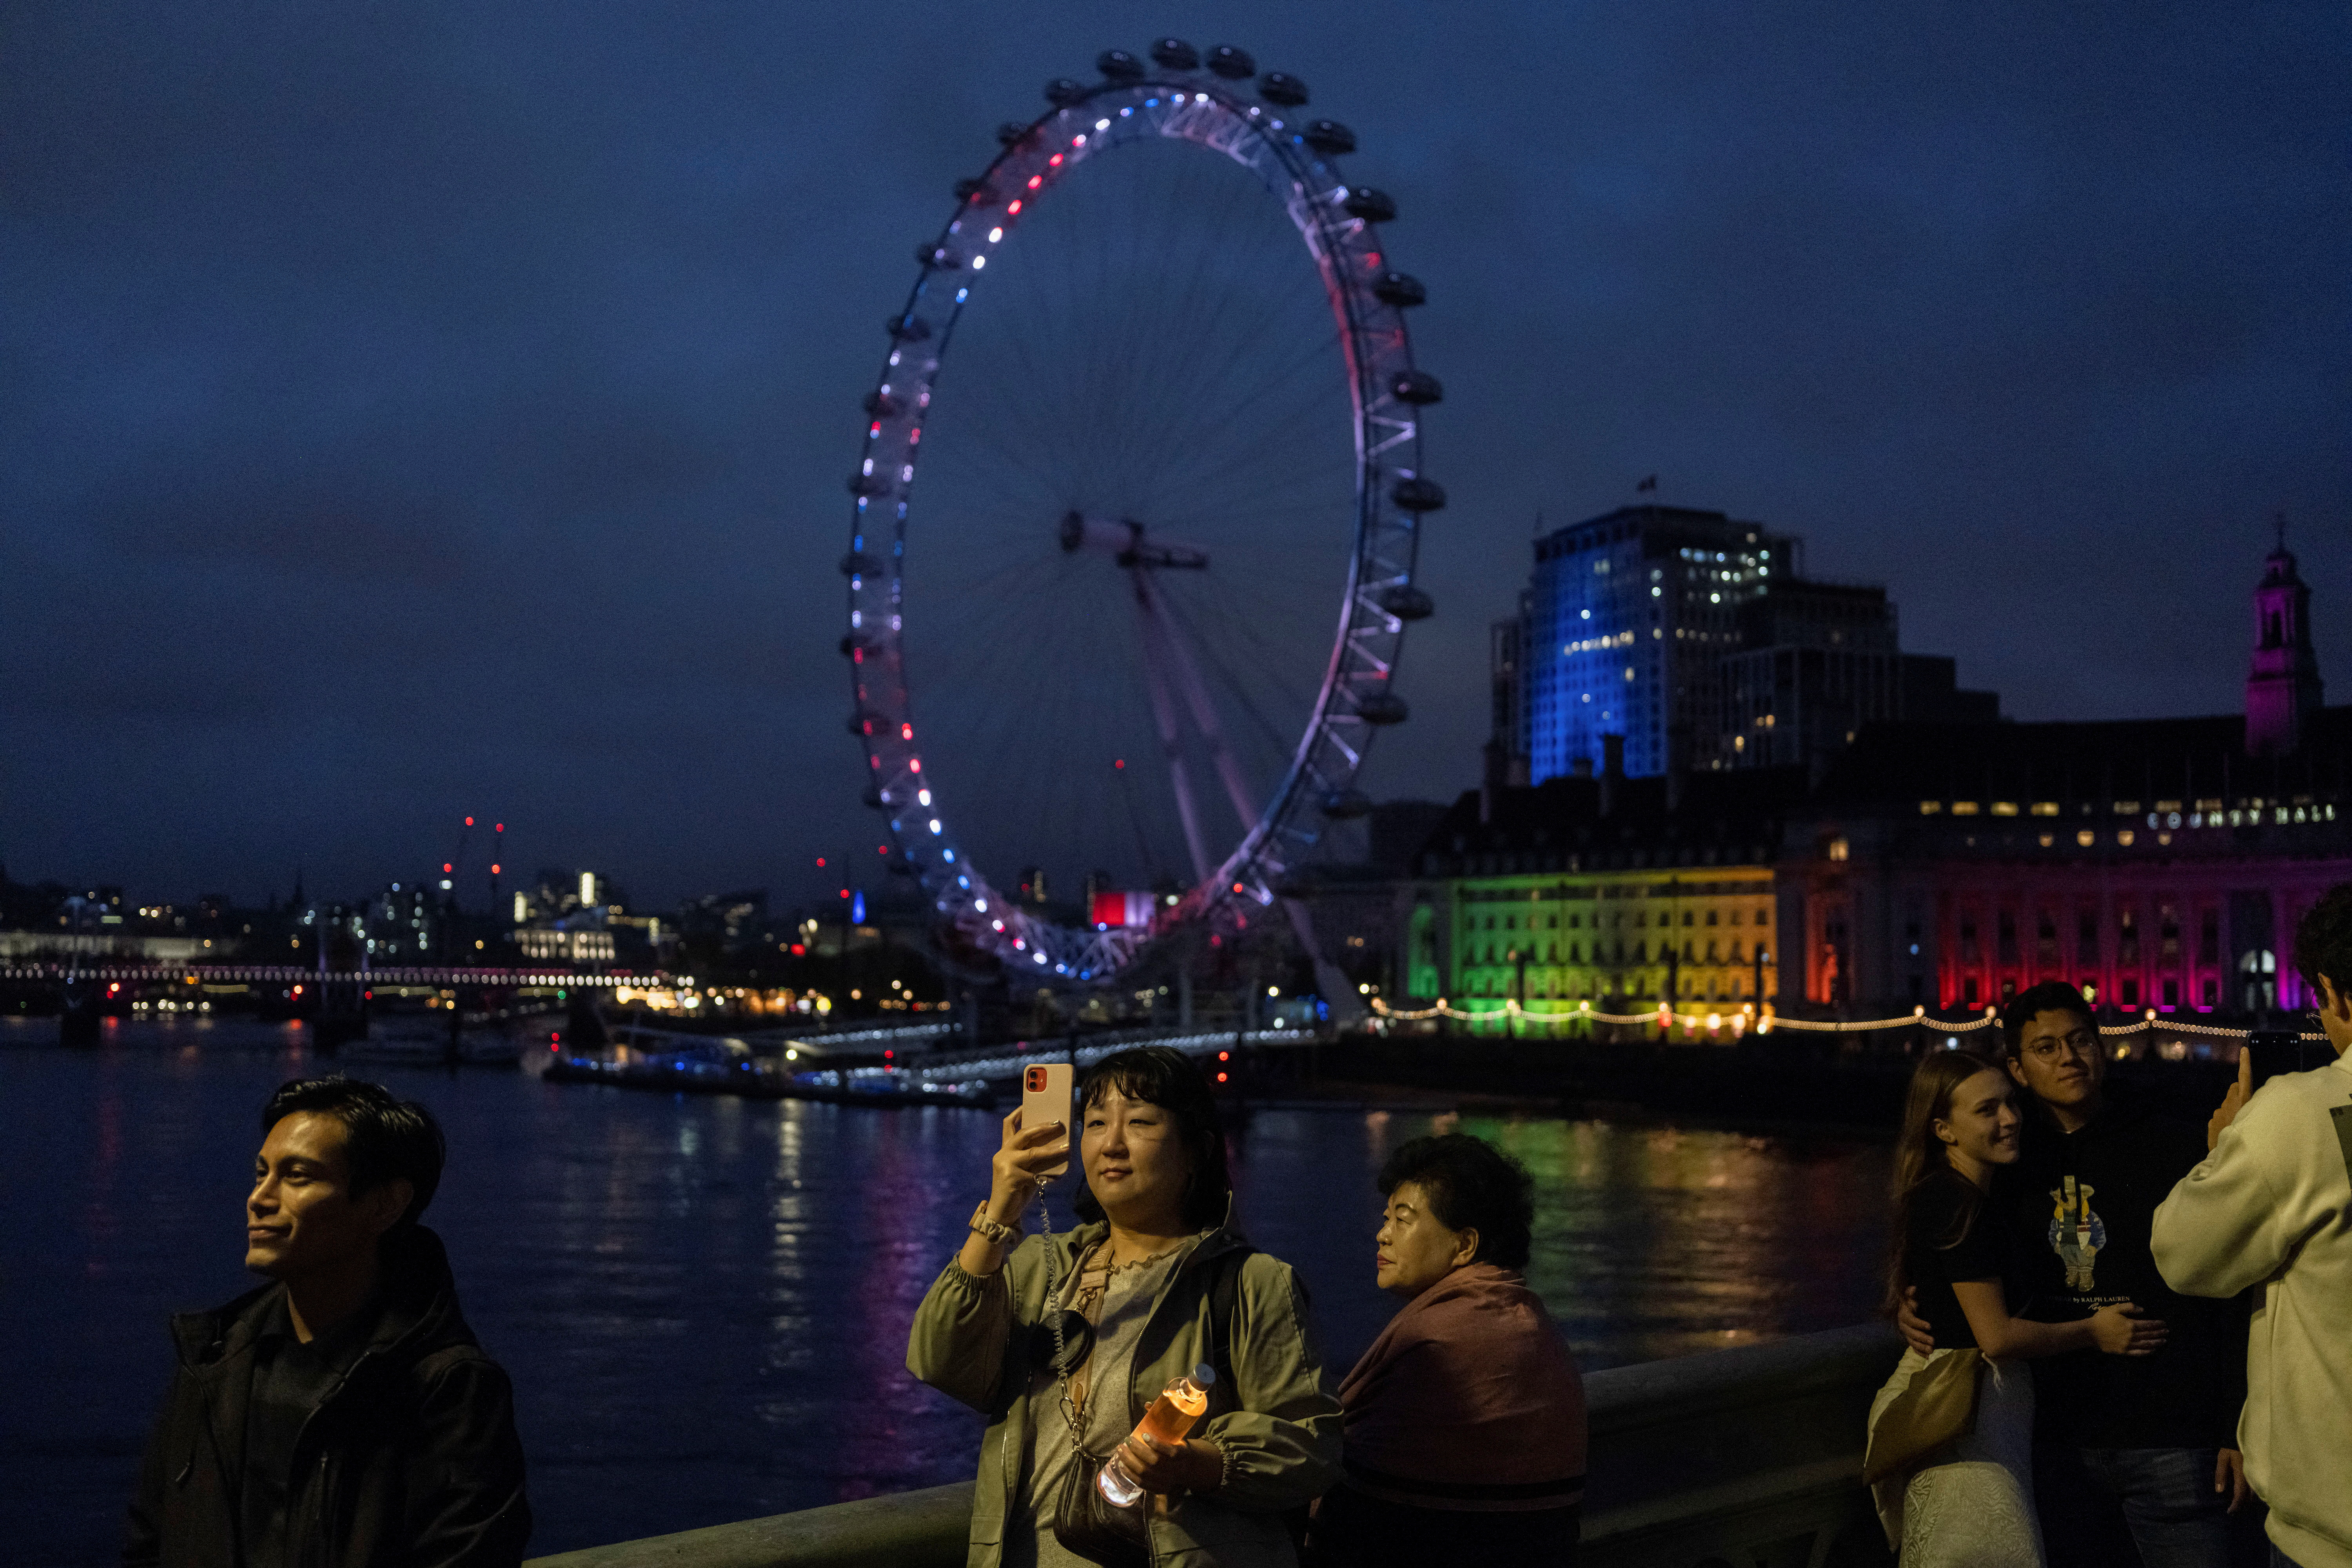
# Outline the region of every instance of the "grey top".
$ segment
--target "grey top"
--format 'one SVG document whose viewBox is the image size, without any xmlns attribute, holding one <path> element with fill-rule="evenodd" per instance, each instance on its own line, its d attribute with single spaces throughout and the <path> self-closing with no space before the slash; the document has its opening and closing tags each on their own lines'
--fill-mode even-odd
<svg viewBox="0 0 2352 1568">
<path fill-rule="evenodd" d="M 1089 1455 L 1106 1458 L 1132 1431 L 1136 1416 L 1129 1380 L 1135 1346 L 1166 1281 L 1198 1241 L 1194 1237 L 1145 1266 L 1113 1275 L 1108 1284 L 1085 1376 L 1088 1390 L 1084 1413 L 1085 1445 Z M 1066 1552 L 1052 1531 L 1052 1510 L 1074 1462 L 1070 1427 L 1061 1412 L 1059 1382 L 1049 1367 L 1032 1373 L 1031 1406 L 1039 1415 L 1031 1425 L 1022 1485 L 1015 1501 L 1022 1516 L 1009 1522 L 1003 1547 L 1004 1568 L 1096 1568 L 1090 1561 Z M 1074 1300 L 1077 1281 L 1075 1272 L 1057 1294 L 1057 1305 L 1066 1307 Z"/>
</svg>

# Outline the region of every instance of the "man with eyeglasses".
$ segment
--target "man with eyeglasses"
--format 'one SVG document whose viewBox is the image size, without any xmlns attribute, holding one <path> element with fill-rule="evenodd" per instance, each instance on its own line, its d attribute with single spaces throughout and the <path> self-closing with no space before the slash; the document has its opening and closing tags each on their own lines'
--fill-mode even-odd
<svg viewBox="0 0 2352 1568">
<path fill-rule="evenodd" d="M 2278 1073 L 2256 1089 L 2250 1053 L 2241 1055 L 2240 1077 L 2208 1125 L 2211 1152 L 2174 1188 L 2155 1216 L 2154 1256 L 2173 1288 L 2202 1297 L 2260 1289 L 2247 1342 L 2248 1394 L 2242 1428 L 2249 1475 L 2266 1504 L 2273 1564 L 2292 1568 L 2352 1568 L 2352 883 L 2332 888 L 2300 921 L 2295 935 L 2295 965 L 2319 1003 L 2317 1020 L 2336 1059 L 2309 1071 Z"/>
<path fill-rule="evenodd" d="M 2124 1302 L 2166 1325 L 2164 1345 L 2145 1358 L 2080 1352 L 2035 1362 L 2035 1493 L 2050 1563 L 2077 1568 L 2140 1563 L 2147 1568 L 2220 1568 L 2232 1560 L 2236 1513 L 2249 1494 L 2235 1433 L 2244 1393 L 2244 1312 L 2236 1302 L 2184 1298 L 2166 1284 L 2150 1250 L 2155 1209 L 2206 1152 L 2201 1129 L 2106 1096 L 2106 1054 L 2088 1002 L 2073 985 L 2049 981 L 2021 993 L 2000 1019 L 2006 1065 L 2034 1102 L 2021 1134 L 2022 1155 L 1995 1187 L 1992 1201 L 2007 1209 L 2023 1272 L 2008 1285 L 2014 1310 L 2034 1321 L 2070 1321 Z M 1917 1343 L 1911 1313 L 1904 1314 L 1905 1331 Z"/>
</svg>

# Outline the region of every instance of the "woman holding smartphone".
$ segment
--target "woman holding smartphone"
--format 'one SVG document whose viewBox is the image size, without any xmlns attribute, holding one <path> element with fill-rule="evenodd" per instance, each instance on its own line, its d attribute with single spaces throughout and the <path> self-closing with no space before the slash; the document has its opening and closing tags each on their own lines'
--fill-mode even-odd
<svg viewBox="0 0 2352 1568">
<path fill-rule="evenodd" d="M 907 1364 L 917 1377 L 985 1415 L 967 1561 L 975 1567 L 1146 1563 L 1185 1552 L 1184 1562 L 1233 1565 L 1290 1564 L 1296 1559 L 1283 1514 L 1319 1495 L 1338 1476 L 1341 1423 L 1307 1329 L 1305 1294 L 1290 1267 L 1252 1248 L 1230 1226 L 1231 1194 L 1217 1110 L 1200 1068 L 1175 1050 L 1149 1047 L 1104 1058 L 1078 1084 L 1076 1154 L 1084 1179 L 1069 1200 L 1080 1223 L 1068 1232 L 1023 1237 L 1022 1225 L 1046 1174 L 1072 1159 L 1070 1128 L 1009 1116 L 968 1237 L 919 1306 L 910 1333 Z M 1170 1444 L 1133 1431 L 1165 1384 L 1211 1366 L 1208 1405 L 1183 1440 Z M 1097 1468 L 1112 1457 L 1148 1495 L 1131 1510 L 1105 1509 L 1088 1496 Z"/>
</svg>

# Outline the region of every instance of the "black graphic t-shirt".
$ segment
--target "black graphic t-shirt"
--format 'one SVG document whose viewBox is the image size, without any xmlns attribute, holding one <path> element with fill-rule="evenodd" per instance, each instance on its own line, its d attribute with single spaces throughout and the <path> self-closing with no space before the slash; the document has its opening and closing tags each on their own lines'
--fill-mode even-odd
<svg viewBox="0 0 2352 1568">
<path fill-rule="evenodd" d="M 2019 1268 L 2015 1299 L 2021 1317 L 2054 1322 L 2080 1320 L 2108 1305 L 2128 1300 L 2168 1325 L 2167 1345 L 2148 1357 L 2129 1357 L 2084 1351 L 2035 1363 L 2038 1428 L 2046 1436 L 2088 1447 L 2205 1447 L 2231 1446 L 2244 1389 L 2245 1305 L 2177 1295 L 2165 1283 L 2151 1254 L 2154 1210 L 2206 1152 L 2200 1126 L 2113 1103 L 2082 1129 L 2067 1134 L 2045 1113 L 2029 1114 L 2021 1160 L 1997 1182 Z"/>
<path fill-rule="evenodd" d="M 2000 1220 L 2000 1211 L 1962 1176 L 1948 1168 L 1930 1177 L 1912 1196 L 1906 1230 L 1904 1258 L 1906 1278 L 1916 1289 L 1920 1313 L 1928 1322 L 1937 1348 L 1973 1348 L 1978 1342 L 1952 1288 L 1955 1283 L 1985 1279 L 2002 1280 L 2008 1272 L 2011 1238 Z M 1973 1222 L 1960 1231 L 1965 1213 L 1975 1208 Z"/>
</svg>

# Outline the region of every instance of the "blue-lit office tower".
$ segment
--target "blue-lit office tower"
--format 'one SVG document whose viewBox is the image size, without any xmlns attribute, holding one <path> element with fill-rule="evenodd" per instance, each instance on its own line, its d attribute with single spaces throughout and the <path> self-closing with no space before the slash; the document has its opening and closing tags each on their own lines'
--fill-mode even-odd
<svg viewBox="0 0 2352 1568">
<path fill-rule="evenodd" d="M 1653 505 L 1631 507 L 1558 530 L 1537 541 L 1519 666 L 1524 692 L 1516 740 L 1535 781 L 1601 768 L 1605 734 L 1623 735 L 1625 773 L 1639 776 L 1726 763 L 1696 754 L 1729 731 L 1724 657 L 1743 646 L 1739 606 L 1761 595 L 1773 578 L 1796 576 L 1798 540 L 1717 512 Z"/>
</svg>

